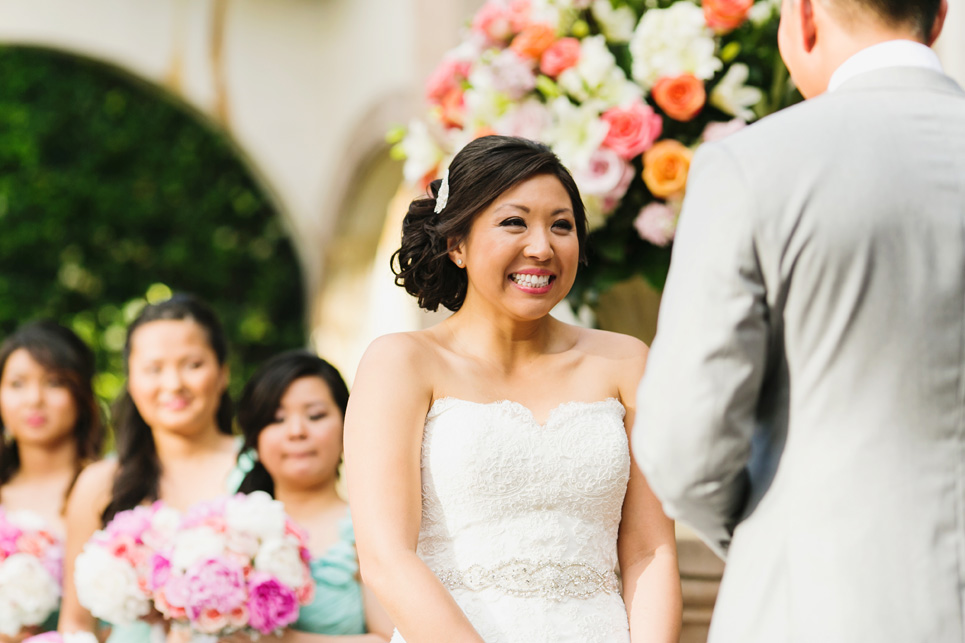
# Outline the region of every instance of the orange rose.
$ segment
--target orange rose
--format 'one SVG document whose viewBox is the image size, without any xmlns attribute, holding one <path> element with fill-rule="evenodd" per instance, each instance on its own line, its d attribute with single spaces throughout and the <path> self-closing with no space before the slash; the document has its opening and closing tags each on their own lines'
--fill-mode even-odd
<svg viewBox="0 0 965 643">
<path fill-rule="evenodd" d="M 545 51 L 551 47 L 556 40 L 556 30 L 547 24 L 536 23 L 528 26 L 512 40 L 510 48 L 522 58 L 527 59 L 538 59 Z"/>
<path fill-rule="evenodd" d="M 652 89 L 652 95 L 656 103 L 667 116 L 678 121 L 686 122 L 692 120 L 702 109 L 706 101 L 706 90 L 703 82 L 690 73 L 674 77 L 666 77 L 659 79 Z"/>
<path fill-rule="evenodd" d="M 754 0 L 703 0 L 702 4 L 706 23 L 713 29 L 719 32 L 729 32 L 741 26 L 746 20 Z"/>
<path fill-rule="evenodd" d="M 650 191 L 655 197 L 666 198 L 683 192 L 685 188 L 691 160 L 693 154 L 691 150 L 676 140 L 667 139 L 658 142 L 643 155 L 643 180 Z"/>
</svg>

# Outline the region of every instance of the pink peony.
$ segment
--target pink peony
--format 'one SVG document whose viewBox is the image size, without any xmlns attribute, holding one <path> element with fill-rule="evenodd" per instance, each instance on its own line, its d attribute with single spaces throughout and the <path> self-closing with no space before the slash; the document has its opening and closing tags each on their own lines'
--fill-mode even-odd
<svg viewBox="0 0 965 643">
<path fill-rule="evenodd" d="M 272 576 L 262 572 L 253 572 L 249 578 L 249 596 L 247 605 L 249 610 L 249 625 L 261 633 L 266 635 L 286 626 L 298 619 L 299 605 L 295 593 Z"/>
<path fill-rule="evenodd" d="M 662 132 L 662 118 L 648 105 L 639 99 L 624 107 L 615 107 L 602 114 L 601 119 L 609 125 L 609 130 L 602 144 L 613 150 L 623 158 L 630 161 L 650 148 Z"/>
<path fill-rule="evenodd" d="M 151 590 L 155 590 L 167 583 L 171 575 L 171 564 L 169 559 L 161 553 L 155 553 L 151 556 L 148 586 Z"/>
<path fill-rule="evenodd" d="M 633 224 L 641 238 L 655 245 L 664 247 L 670 244 L 674 237 L 676 226 L 676 215 L 673 209 L 665 203 L 653 202 L 643 208 L 638 215 Z"/>
<path fill-rule="evenodd" d="M 154 507 L 147 507 L 139 506 L 132 509 L 117 513 L 105 528 L 105 533 L 113 539 L 120 537 L 126 537 L 134 541 L 140 542 L 143 533 L 151 528 L 151 521 L 154 511 Z"/>
<path fill-rule="evenodd" d="M 225 615 L 245 603 L 245 578 L 244 569 L 233 561 L 222 559 L 208 559 L 195 564 L 186 571 L 185 578 L 189 598 L 185 607 L 191 619 L 196 621 L 203 613 L 212 610 Z"/>
<path fill-rule="evenodd" d="M 560 39 L 543 52 L 540 61 L 540 69 L 542 73 L 554 79 L 564 71 L 574 66 L 579 62 L 581 49 L 579 39 L 570 37 Z"/>
<path fill-rule="evenodd" d="M 453 90 L 461 90 L 463 81 L 468 77 L 471 67 L 471 62 L 464 60 L 459 60 L 450 58 L 442 61 L 426 82 L 426 98 L 432 103 L 441 103 L 446 96 Z"/>
<path fill-rule="evenodd" d="M 223 520 L 226 506 L 228 501 L 228 497 L 224 496 L 212 500 L 196 504 L 189 509 L 185 514 L 180 524 L 179 529 L 181 530 L 209 524 L 207 520 L 212 518 Z"/>
</svg>

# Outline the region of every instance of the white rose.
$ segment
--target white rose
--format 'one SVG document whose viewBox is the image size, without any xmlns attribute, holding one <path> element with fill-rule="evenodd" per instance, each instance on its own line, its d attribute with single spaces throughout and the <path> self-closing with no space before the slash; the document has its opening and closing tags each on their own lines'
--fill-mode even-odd
<svg viewBox="0 0 965 643">
<path fill-rule="evenodd" d="M 554 121 L 546 133 L 546 139 L 565 166 L 575 172 L 587 166 L 593 154 L 601 145 L 609 129 L 608 125 L 600 119 L 600 111 L 594 103 L 590 102 L 577 106 L 564 97 L 559 97 L 550 106 Z"/>
<path fill-rule="evenodd" d="M 25 625 L 40 625 L 58 606 L 61 592 L 57 582 L 38 559 L 31 555 L 20 553 L 9 556 L 0 566 L 0 587 L 17 588 L 10 597 L 19 609 L 21 622 Z"/>
<path fill-rule="evenodd" d="M 735 63 L 729 69 L 711 93 L 709 102 L 722 111 L 746 121 L 751 121 L 756 117 L 755 113 L 749 108 L 759 103 L 764 97 L 763 91 L 755 87 L 745 85 L 749 75 L 749 68 L 744 63 Z"/>
<path fill-rule="evenodd" d="M 95 616 L 115 624 L 131 624 L 150 612 L 150 601 L 140 589 L 135 571 L 128 563 L 113 556 L 99 546 L 87 546 L 75 560 L 74 579 L 79 602 Z"/>
<path fill-rule="evenodd" d="M 254 566 L 256 570 L 262 571 L 273 575 L 282 583 L 293 589 L 300 587 L 304 581 L 304 568 L 305 564 L 301 558 L 299 546 L 296 540 L 290 536 L 285 538 L 273 539 L 263 543 L 254 560 Z"/>
<path fill-rule="evenodd" d="M 631 39 L 636 23 L 636 14 L 630 6 L 622 6 L 618 8 L 614 8 L 610 0 L 594 0 L 591 6 L 593 16 L 607 40 L 611 42 L 624 43 Z"/>
<path fill-rule="evenodd" d="M 409 125 L 406 136 L 400 143 L 400 148 L 406 158 L 403 170 L 405 180 L 410 183 L 416 183 L 427 174 L 435 169 L 442 158 L 442 152 L 435 140 L 431 135 L 428 127 L 422 120 L 412 120 Z"/>
<path fill-rule="evenodd" d="M 285 527 L 286 517 L 282 503 L 274 499 L 268 494 L 262 491 L 257 491 L 245 496 L 236 496 L 229 499 L 225 508 L 225 519 L 229 529 L 236 530 L 248 533 L 262 540 L 280 537 L 285 533 Z"/>
<path fill-rule="evenodd" d="M 666 9 L 651 9 L 645 12 L 630 41 L 629 47 L 633 58 L 632 75 L 645 89 L 649 89 L 662 77 L 690 73 L 702 80 L 708 80 L 722 68 L 722 62 L 715 56 L 716 46 L 712 31 L 707 25 L 701 8 L 688 2 L 678 2 Z"/>
<path fill-rule="evenodd" d="M 197 561 L 220 556 L 226 547 L 226 541 L 224 536 L 215 532 L 209 527 L 202 526 L 182 531 L 176 536 L 170 560 L 173 568 L 181 571 L 185 570 Z"/>
</svg>

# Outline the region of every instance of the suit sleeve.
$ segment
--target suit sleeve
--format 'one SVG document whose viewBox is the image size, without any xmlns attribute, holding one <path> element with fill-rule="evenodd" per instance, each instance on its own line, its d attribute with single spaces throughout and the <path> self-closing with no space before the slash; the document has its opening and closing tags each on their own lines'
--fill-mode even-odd
<svg viewBox="0 0 965 643">
<path fill-rule="evenodd" d="M 710 144 L 700 147 L 693 162 L 658 321 L 658 329 L 638 393 L 637 415 L 632 435 L 634 455 L 668 516 L 690 525 L 720 556 L 724 557 L 749 487 L 746 470 L 767 353 L 769 326 L 764 284 L 758 263 L 753 232 L 753 197 L 735 160 L 720 144 Z"/>
</svg>

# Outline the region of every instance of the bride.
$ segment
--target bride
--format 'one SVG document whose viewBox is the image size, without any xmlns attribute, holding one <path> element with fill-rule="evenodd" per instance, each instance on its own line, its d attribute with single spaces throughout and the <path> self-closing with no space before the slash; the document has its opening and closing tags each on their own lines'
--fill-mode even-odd
<svg viewBox="0 0 965 643">
<path fill-rule="evenodd" d="M 428 311 L 443 305 L 455 314 L 428 330 L 384 336 L 370 345 L 359 367 L 346 419 L 347 478 L 362 574 L 398 626 L 392 643 L 486 642 L 491 643 L 613 643 L 678 640 L 682 609 L 672 521 L 666 518 L 629 453 L 626 427 L 633 426 L 635 392 L 646 360 L 647 346 L 630 337 L 567 325 L 548 315 L 570 290 L 585 250 L 586 222 L 583 204 L 573 179 L 548 147 L 524 139 L 490 136 L 473 140 L 454 159 L 445 179 L 431 183 L 429 197 L 413 201 L 405 218 L 396 279 Z"/>
</svg>

